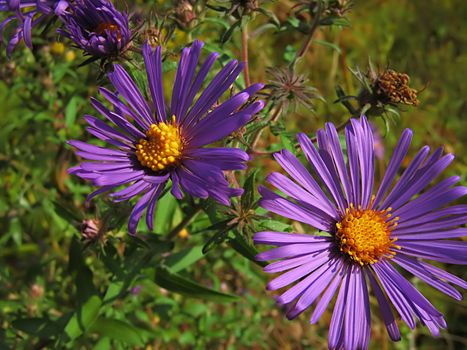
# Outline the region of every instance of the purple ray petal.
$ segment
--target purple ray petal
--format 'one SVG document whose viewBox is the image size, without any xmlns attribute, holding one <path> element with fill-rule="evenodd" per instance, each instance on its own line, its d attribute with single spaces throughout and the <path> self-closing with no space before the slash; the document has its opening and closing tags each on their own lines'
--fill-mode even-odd
<svg viewBox="0 0 467 350">
<path fill-rule="evenodd" d="M 279 245 L 291 243 L 297 244 L 298 243 L 305 243 L 303 244 L 328 242 L 331 244 L 331 237 L 315 236 L 306 234 L 294 233 L 279 232 L 269 231 L 264 231 L 262 232 L 257 232 L 253 237 L 255 244 L 262 244 Z"/>
<path fill-rule="evenodd" d="M 388 334 L 393 341 L 399 341 L 401 338 L 400 332 L 396 321 L 394 317 L 393 313 L 384 293 L 378 283 L 369 269 L 366 269 L 366 273 L 369 279 L 380 308 L 381 315 L 386 326 Z"/>
<path fill-rule="evenodd" d="M 457 300 L 462 300 L 462 295 L 453 287 L 437 278 L 428 271 L 426 271 L 422 265 L 416 260 L 411 258 L 406 257 L 400 254 L 393 258 L 393 261 L 406 270 L 422 280 L 433 287 Z"/>
<path fill-rule="evenodd" d="M 379 204 L 384 197 L 399 169 L 403 159 L 406 155 L 412 139 L 413 133 L 411 129 L 405 129 L 400 138 L 397 144 L 385 173 L 383 179 L 376 195 L 373 207 L 378 207 Z"/>
</svg>

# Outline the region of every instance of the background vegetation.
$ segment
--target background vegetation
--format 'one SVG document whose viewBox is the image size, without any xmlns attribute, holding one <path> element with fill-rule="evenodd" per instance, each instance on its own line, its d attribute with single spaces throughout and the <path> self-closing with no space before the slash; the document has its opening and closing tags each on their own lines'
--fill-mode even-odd
<svg viewBox="0 0 467 350">
<path fill-rule="evenodd" d="M 295 321 L 287 321 L 265 288 L 268 277 L 251 259 L 255 252 L 251 244 L 252 231 L 268 228 L 307 230 L 296 223 L 250 219 L 245 213 L 254 203 L 254 183 L 262 183 L 266 174 L 279 169 L 268 152 L 293 146 L 293 135 L 300 130 L 312 135 L 329 120 L 339 124 L 348 119 L 349 113 L 341 103 L 335 103 L 337 84 L 349 95 L 357 95 L 362 86 L 349 69 L 359 67 L 365 73 L 369 59 L 381 72 L 388 67 L 410 75 L 412 87 L 419 90 L 419 107 L 401 107 L 399 117 L 388 118 L 389 132 L 381 116 L 372 119 L 380 129 L 386 151 L 380 167 L 386 162 L 401 131 L 408 127 L 416 130 L 411 155 L 422 145 L 443 146 L 458 158 L 443 176 L 460 175 L 465 185 L 467 174 L 466 97 L 467 35 L 465 28 L 467 9 L 463 0 L 376 0 L 358 2 L 338 21 L 318 28 L 308 50 L 296 65 L 296 72 L 307 76 L 306 86 L 316 88 L 323 99 L 312 100 L 315 110 L 302 106 L 282 111 L 264 131 L 256 147 L 256 155 L 247 174 L 237 174 L 237 180 L 247 188 L 242 209 L 243 226 L 221 231 L 216 223 L 228 216 L 210 202 L 204 203 L 202 211 L 181 230 L 178 224 L 193 210 L 187 202 L 177 202 L 168 194 L 157 208 L 155 232 L 149 233 L 141 224 L 141 238 L 131 238 L 125 233 L 130 204 L 115 205 L 102 198 L 85 208 L 83 199 L 91 190 L 90 185 L 66 174 L 66 169 L 78 162 L 65 140 L 87 138 L 81 115 L 94 113 L 88 102 L 90 96 L 97 96 L 97 86 L 109 86 L 101 67 L 96 63 L 78 67 L 85 60 L 81 52 L 51 30 L 40 35 L 36 32 L 33 53 L 22 45 L 7 59 L 3 45 L 0 49 L 0 286 L 0 348 L 147 349 L 325 349 L 331 309 L 327 311 L 317 325 L 309 325 L 307 312 Z M 140 40 L 150 37 L 162 43 L 167 36 L 166 85 L 168 90 L 180 49 L 195 38 L 205 41 L 207 50 L 222 52 L 222 61 L 241 57 L 241 32 L 235 18 L 211 7 L 232 5 L 227 1 L 209 2 L 211 9 L 199 1 L 189 9 L 190 21 L 173 10 L 177 1 L 137 1 L 127 4 L 129 10 L 151 15 L 153 21 L 142 28 Z M 301 1 L 277 0 L 258 3 L 264 11 L 247 15 L 250 78 L 252 82 L 270 83 L 274 79 L 266 68 L 288 66 L 306 39 L 303 25 L 311 18 L 305 13 L 294 16 L 291 8 Z M 427 330 L 419 326 L 413 334 L 402 325 L 403 341 L 390 344 L 373 299 L 371 349 L 459 349 L 467 347 L 467 310 L 464 302 L 457 302 L 412 279 L 423 292 L 446 316 L 449 327 L 438 339 L 432 339 Z M 84 239 L 80 228 L 84 219 L 104 221 L 109 231 L 95 240 Z M 144 71 L 136 52 L 129 52 L 130 61 L 125 64 L 140 79 Z M 466 279 L 465 268 L 449 266 L 448 270 Z M 168 231 L 177 234 L 173 240 L 166 239 Z M 174 27 L 172 35 L 166 29 Z"/>
</svg>

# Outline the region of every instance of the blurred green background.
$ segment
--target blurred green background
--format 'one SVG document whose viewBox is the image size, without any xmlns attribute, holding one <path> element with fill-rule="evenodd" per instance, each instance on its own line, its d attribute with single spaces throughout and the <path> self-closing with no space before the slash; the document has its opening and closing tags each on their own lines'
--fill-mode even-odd
<svg viewBox="0 0 467 350">
<path fill-rule="evenodd" d="M 108 213 L 126 220 L 128 206 L 115 206 L 102 199 L 87 209 L 82 203 L 91 187 L 67 175 L 66 169 L 78 162 L 65 142 L 69 139 L 87 139 L 81 115 L 93 112 L 88 102 L 89 97 L 97 95 L 97 87 L 108 84 L 96 65 L 77 67 L 84 59 L 68 42 L 56 42 L 54 33 L 41 36 L 36 33 L 34 54 L 21 45 L 8 61 L 2 45 L 0 56 L 0 250 L 0 348 L 149 349 L 326 349 L 331 310 L 327 311 L 317 325 L 309 325 L 307 311 L 295 321 L 287 321 L 264 288 L 268 278 L 259 267 L 224 244 L 203 255 L 199 251 L 210 235 L 202 230 L 209 225 L 203 214 L 176 239 L 175 247 L 192 255 L 179 270 L 202 285 L 240 297 L 232 302 L 192 298 L 168 291 L 154 282 L 154 267 L 146 262 L 138 269 L 140 246 L 126 237 L 125 226 L 108 233 L 105 244 L 97 244 L 83 250 L 77 226 L 83 218 L 107 217 Z M 315 113 L 302 107 L 281 117 L 287 132 L 305 131 L 312 134 L 327 121 L 339 123 L 349 118 L 344 107 L 336 102 L 335 85 L 339 84 L 350 94 L 357 94 L 361 86 L 348 69 L 358 66 L 365 71 L 369 58 L 381 71 L 388 67 L 410 75 L 412 87 L 421 90 L 419 107 L 402 107 L 401 116 L 390 123 L 390 130 L 384 139 L 386 162 L 401 131 L 408 127 L 416 131 L 410 155 L 426 144 L 455 153 L 457 159 L 443 176 L 460 175 L 465 186 L 467 174 L 466 68 L 467 58 L 466 3 L 461 0 L 434 1 L 377 0 L 357 1 L 347 16 L 350 27 L 324 27 L 318 30 L 308 52 L 298 64 L 298 71 L 308 76 L 308 84 L 317 88 L 326 102 L 317 101 Z M 412 279 L 434 305 L 444 313 L 449 327 L 435 340 L 419 324 L 414 332 L 401 325 L 403 341 L 390 343 L 376 307 L 372 313 L 372 349 L 467 349 L 467 309 L 464 302 L 457 302 Z M 297 31 L 254 31 L 268 19 L 258 14 L 249 25 L 250 33 L 258 34 L 249 41 L 251 81 L 269 82 L 266 68 L 285 66 L 288 52 L 300 49 L 305 36 Z M 178 27 L 168 45 L 175 52 L 193 38 L 204 40 L 209 50 L 223 51 L 226 56 L 240 57 L 240 31 L 235 31 L 229 41 L 221 47 L 219 39 L 226 26 L 219 13 L 208 9 L 198 20 L 196 28 L 190 32 Z M 96 323 L 84 331 L 67 329 L 69 339 L 59 331 L 84 301 L 96 291 L 107 296 Z M 162 235 L 182 219 L 184 208 L 170 197 L 164 197 L 157 214 L 156 232 Z M 282 24 L 290 20 L 290 9 L 297 1 L 262 1 L 261 6 L 274 12 Z M 130 3 L 128 7 L 150 10 L 153 15 L 170 9 L 174 4 L 168 1 Z M 269 157 L 260 157 L 250 164 L 260 170 L 260 179 L 278 167 Z M 282 141 L 267 130 L 258 145 L 261 149 L 278 149 Z M 448 266 L 448 270 L 463 278 L 467 275 L 462 267 Z M 172 249 L 157 241 L 158 235 L 153 242 L 163 252 Z M 123 285 L 125 291 L 112 298 L 112 290 Z M 374 120 L 386 134 L 381 117 Z"/>
</svg>

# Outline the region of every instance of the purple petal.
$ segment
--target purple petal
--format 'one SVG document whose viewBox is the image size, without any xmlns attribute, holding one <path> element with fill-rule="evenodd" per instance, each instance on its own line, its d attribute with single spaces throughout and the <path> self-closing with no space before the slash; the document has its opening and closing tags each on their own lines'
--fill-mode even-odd
<svg viewBox="0 0 467 350">
<path fill-rule="evenodd" d="M 308 160 L 313 167 L 316 173 L 321 180 L 325 184 L 327 188 L 330 192 L 335 201 L 338 205 L 339 209 L 343 214 L 347 205 L 344 198 L 340 188 L 340 184 L 335 183 L 331 175 L 324 162 L 318 153 L 318 152 L 308 137 L 304 133 L 299 133 L 297 137 L 302 148 Z"/>
<path fill-rule="evenodd" d="M 390 306 L 382 290 L 377 281 L 369 269 L 366 269 L 366 273 L 369 279 L 380 308 L 381 315 L 386 326 L 387 331 L 392 341 L 400 341 L 401 337 L 399 329 Z"/>
<path fill-rule="evenodd" d="M 275 158 L 285 171 L 307 191 L 312 195 L 317 198 L 317 207 L 338 221 L 339 216 L 334 205 L 332 205 L 328 197 L 324 193 L 318 184 L 298 159 L 290 152 L 286 149 L 274 154 Z"/>
<path fill-rule="evenodd" d="M 433 275 L 422 266 L 417 260 L 411 258 L 405 257 L 401 254 L 400 254 L 393 258 L 393 261 L 406 270 L 422 280 L 433 287 L 457 300 L 461 300 L 462 296 L 456 289 Z"/>
<path fill-rule="evenodd" d="M 303 255 L 308 254 L 318 254 L 324 251 L 328 252 L 330 247 L 330 242 L 321 242 L 323 243 L 295 244 L 290 244 L 282 246 L 260 253 L 256 256 L 256 260 L 260 261 L 264 261 L 280 259 L 289 258 Z"/>
<path fill-rule="evenodd" d="M 343 277 L 346 273 L 346 267 L 339 272 L 337 274 L 319 301 L 310 319 L 310 324 L 315 324 L 319 319 L 322 315 L 333 297 L 338 287 L 341 283 Z"/>
<path fill-rule="evenodd" d="M 312 206 L 306 207 L 300 205 L 278 195 L 266 188 L 261 186 L 259 189 L 260 194 L 264 197 L 259 202 L 260 206 L 272 212 L 288 218 L 308 224 L 320 230 L 328 232 L 332 230 L 335 226 L 335 222 L 329 220 L 329 216 L 323 214 L 323 212 L 319 210 L 313 210 Z"/>
<path fill-rule="evenodd" d="M 314 256 L 313 260 L 307 263 L 292 269 L 282 274 L 269 282 L 267 286 L 267 290 L 276 290 L 286 286 L 306 276 L 330 260 L 330 256 L 329 252 L 325 251 Z"/>
<path fill-rule="evenodd" d="M 342 267 L 342 261 L 334 259 L 331 259 L 316 270 L 304 279 L 289 289 L 278 298 L 278 301 L 283 304 L 291 302 L 299 296 L 300 298 L 292 309 L 287 314 L 287 319 L 293 319 L 295 318 L 304 311 L 311 306 L 311 305 L 328 286 L 331 281 L 336 275 Z"/>
<path fill-rule="evenodd" d="M 312 243 L 316 243 L 331 242 L 331 237 L 315 236 L 306 234 L 294 233 L 279 232 L 269 231 L 264 231 L 262 232 L 257 232 L 253 237 L 254 243 L 259 244 L 280 245 L 294 243 L 292 244 L 301 243 L 307 244 Z"/>
<path fill-rule="evenodd" d="M 401 136 L 395 149 L 385 173 L 382 181 L 378 191 L 376 195 L 373 207 L 377 208 L 379 204 L 384 197 L 399 169 L 403 159 L 406 155 L 412 139 L 413 133 L 411 129 L 405 129 Z"/>
<path fill-rule="evenodd" d="M 156 112 L 156 120 L 161 122 L 166 120 L 166 115 L 164 97 L 164 93 L 162 79 L 162 69 L 161 46 L 158 46 L 154 52 L 147 41 L 143 46 L 143 55 L 146 68 L 147 77 L 152 98 Z"/>
<path fill-rule="evenodd" d="M 124 69 L 118 64 L 114 64 L 114 71 L 108 74 L 109 79 L 117 90 L 138 114 L 135 119 L 141 127 L 149 128 L 151 124 L 155 123 L 155 118 L 152 116 L 150 108 L 132 79 Z"/>
<path fill-rule="evenodd" d="M 156 187 L 146 192 L 138 201 L 134 207 L 129 219 L 128 228 L 129 233 L 132 235 L 136 234 L 136 229 L 139 221 L 146 207 L 147 207 L 153 196 L 157 191 L 159 187 Z"/>
</svg>

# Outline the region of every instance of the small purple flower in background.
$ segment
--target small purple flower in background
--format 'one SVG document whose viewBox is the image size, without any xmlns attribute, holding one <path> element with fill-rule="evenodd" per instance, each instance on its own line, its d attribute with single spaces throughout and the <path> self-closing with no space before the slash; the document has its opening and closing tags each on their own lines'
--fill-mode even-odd
<svg viewBox="0 0 467 350">
<path fill-rule="evenodd" d="M 286 307 L 288 319 L 293 319 L 317 302 L 310 323 L 316 323 L 339 289 L 331 321 L 328 339 L 330 349 L 367 349 L 370 336 L 370 308 L 368 286 L 372 288 L 378 302 L 383 320 L 391 339 L 395 341 L 400 340 L 400 334 L 392 308 L 396 311 L 407 325 L 413 329 L 417 318 L 436 336 L 441 328 L 447 328 L 442 314 L 393 266 L 397 265 L 438 290 L 458 300 L 463 297 L 450 283 L 467 289 L 465 281 L 421 259 L 427 259 L 445 263 L 467 264 L 467 242 L 448 239 L 465 236 L 467 229 L 457 227 L 467 222 L 467 205 L 448 205 L 453 201 L 467 194 L 467 187 L 453 186 L 461 179 L 456 176 L 450 177 L 427 189 L 428 185 L 450 164 L 454 157 L 450 154 L 442 156 L 442 148 L 429 155 L 429 147 L 422 148 L 395 184 L 391 187 L 412 139 L 412 131 L 408 129 L 403 132 L 377 192 L 373 196 L 374 174 L 374 141 L 371 127 L 364 116 L 359 121 L 352 119 L 345 131 L 348 163 L 346 165 L 336 129 L 330 122 L 317 134 L 318 150 L 304 133 L 297 136 L 301 147 L 313 170 L 313 176 L 293 154 L 285 150 L 275 154 L 276 159 L 293 180 L 279 173 L 269 174 L 268 181 L 290 198 L 285 198 L 264 187 L 260 188 L 262 207 L 282 216 L 305 223 L 329 235 L 319 235 L 277 232 L 259 232 L 254 235 L 254 243 L 278 246 L 257 256 L 259 261 L 276 260 L 265 268 L 266 273 L 283 273 L 268 283 L 268 289 L 275 290 L 294 284 L 277 297 L 278 303 Z"/>
<path fill-rule="evenodd" d="M 3 39 L 3 32 L 9 23 L 16 20 L 17 24 L 17 27 L 7 46 L 7 54 L 10 55 L 18 43 L 23 39 L 27 47 L 32 48 L 32 28 L 39 23 L 52 14 L 59 15 L 63 14 L 69 6 L 68 0 L 62 0 L 58 1 L 52 0 L 0 0 L 0 12 L 13 12 L 14 14 L 6 18 L 0 25 L 0 44 Z"/>
<path fill-rule="evenodd" d="M 260 100 L 246 105 L 249 98 L 262 88 L 263 84 L 254 84 L 214 108 L 215 103 L 229 88 L 243 69 L 243 64 L 234 60 L 226 64 L 208 85 L 204 91 L 200 93 L 204 80 L 218 57 L 218 53 L 211 53 L 195 74 L 203 44 L 196 40 L 191 47 L 183 50 L 173 86 L 171 104 L 166 108 L 163 89 L 161 47 L 153 51 L 147 42 L 142 48 L 152 100 L 148 104 L 131 78 L 119 64 L 114 65 L 114 71 L 108 75 L 118 94 L 101 87 L 100 92 L 116 109 L 112 112 L 96 99 L 92 99 L 92 105 L 115 126 L 111 126 L 90 115 L 84 117 L 89 125 L 88 130 L 91 134 L 115 147 L 105 148 L 78 141 L 68 142 L 77 149 L 77 156 L 96 162 L 84 162 L 69 171 L 102 187 L 91 194 L 89 198 L 124 185 L 129 186 L 111 194 L 117 201 L 126 201 L 138 195 L 142 195 L 131 213 L 128 228 L 130 233 L 134 234 L 143 212 L 147 207 L 146 220 L 149 229 L 153 229 L 154 213 L 157 201 L 168 181 L 171 180 L 171 192 L 178 200 L 183 197 L 182 189 L 190 195 L 201 198 L 209 197 L 225 205 L 230 205 L 230 197 L 241 195 L 242 189 L 230 188 L 223 174 L 224 170 L 244 169 L 249 156 L 243 150 L 235 148 L 203 148 L 209 144 L 221 140 L 247 123 L 264 105 Z M 132 119 L 136 123 L 129 123 L 128 118 Z M 121 102 L 120 95 L 127 103 Z"/>
<path fill-rule="evenodd" d="M 374 142 L 374 153 L 376 157 L 377 158 L 381 160 L 385 159 L 384 158 L 385 149 L 382 137 L 378 127 L 376 124 L 370 122 L 370 125 L 373 136 Z"/>
<path fill-rule="evenodd" d="M 126 50 L 130 44 L 131 34 L 129 27 L 128 15 L 115 9 L 111 1 L 107 0 L 76 0 L 70 6 L 68 11 L 60 16 L 60 18 L 64 24 L 64 28 L 59 28 L 58 32 L 75 42 L 77 46 L 90 55 L 101 58 L 105 57 L 116 56 Z"/>
<path fill-rule="evenodd" d="M 142 289 L 142 286 L 141 285 L 137 285 L 135 286 L 131 289 L 131 291 L 132 295 L 136 296 L 139 295 Z"/>
</svg>

